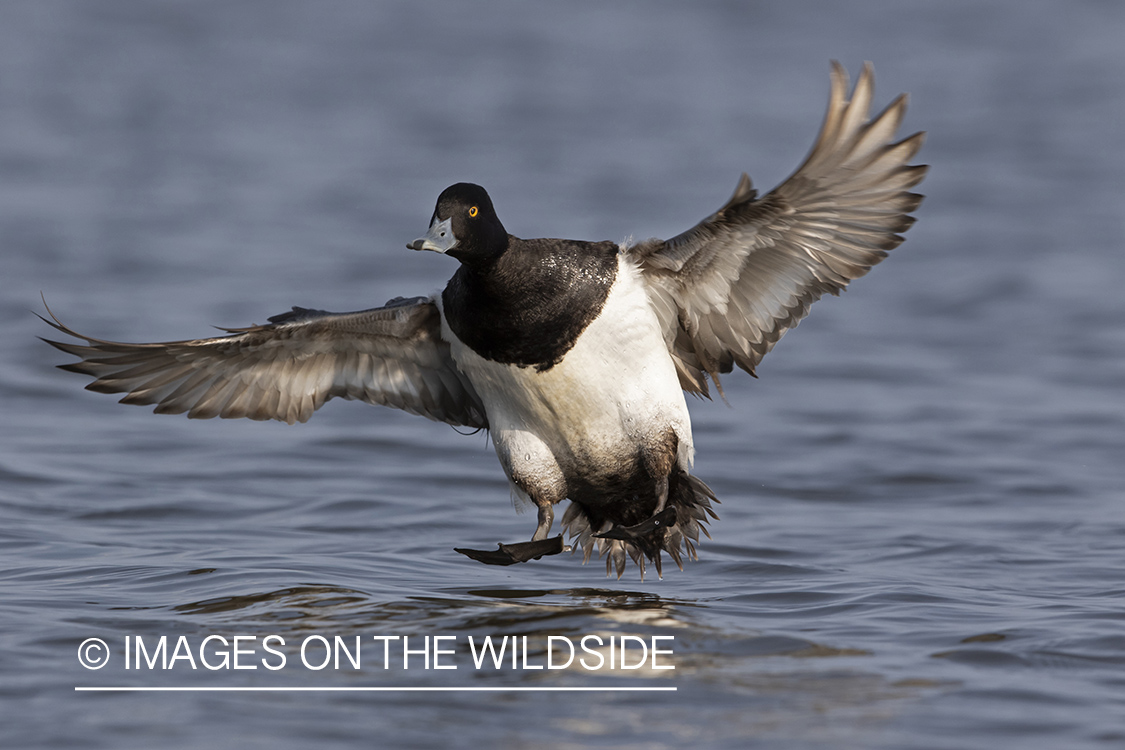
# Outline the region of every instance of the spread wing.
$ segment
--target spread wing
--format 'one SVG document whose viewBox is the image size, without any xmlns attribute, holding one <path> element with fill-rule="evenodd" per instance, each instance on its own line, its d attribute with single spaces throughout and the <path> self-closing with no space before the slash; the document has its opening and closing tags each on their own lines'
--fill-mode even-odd
<svg viewBox="0 0 1125 750">
<path fill-rule="evenodd" d="M 198 340 L 140 344 L 111 342 L 82 335 L 57 321 L 44 320 L 58 330 L 87 343 L 46 342 L 82 360 L 60 368 L 97 378 L 86 387 L 97 392 L 126 394 L 121 403 L 156 405 L 155 413 L 186 414 L 191 418 L 235 417 L 303 423 L 329 399 L 338 397 L 394 407 L 438 421 L 476 428 L 488 428 L 485 410 L 471 383 L 459 372 L 440 333 L 439 311 L 428 298 L 394 299 L 384 307 L 343 314 L 301 308 L 270 318 L 270 324 L 227 330 L 230 335 Z"/>
<path fill-rule="evenodd" d="M 805 163 L 775 190 L 759 200 L 744 173 L 734 194 L 719 211 L 686 232 L 666 241 L 650 240 L 634 246 L 628 251 L 639 263 L 685 391 L 708 395 L 707 375 L 717 382 L 719 373 L 730 372 L 735 364 L 753 375 L 755 367 L 779 339 L 808 313 L 810 305 L 825 293 L 838 294 L 852 280 L 864 275 L 904 239 L 900 236 L 915 220 L 908 214 L 919 205 L 923 197 L 908 191 L 924 177 L 927 167 L 907 165 L 923 143 L 923 132 L 893 142 L 906 109 L 906 95 L 899 96 L 874 120 L 867 119 L 873 92 L 873 69 L 866 63 L 849 102 L 846 71 L 833 61 L 828 110 L 820 133 Z"/>
</svg>

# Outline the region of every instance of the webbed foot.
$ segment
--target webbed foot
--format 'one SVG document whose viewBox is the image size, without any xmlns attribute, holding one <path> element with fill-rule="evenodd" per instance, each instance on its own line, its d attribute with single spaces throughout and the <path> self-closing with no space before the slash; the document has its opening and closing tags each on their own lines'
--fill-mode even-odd
<svg viewBox="0 0 1125 750">
<path fill-rule="evenodd" d="M 469 549 L 465 548 L 455 548 L 456 551 L 482 563 L 492 565 L 509 565 L 525 562 L 548 555 L 558 554 L 567 550 L 561 534 L 550 539 L 510 544 L 498 543 L 498 549 L 493 551 Z"/>
<path fill-rule="evenodd" d="M 614 539 L 629 541 L 646 536 L 660 529 L 674 525 L 677 519 L 676 506 L 670 505 L 663 510 L 646 520 L 629 527 L 615 526 L 607 531 L 596 535 L 597 538 Z"/>
</svg>

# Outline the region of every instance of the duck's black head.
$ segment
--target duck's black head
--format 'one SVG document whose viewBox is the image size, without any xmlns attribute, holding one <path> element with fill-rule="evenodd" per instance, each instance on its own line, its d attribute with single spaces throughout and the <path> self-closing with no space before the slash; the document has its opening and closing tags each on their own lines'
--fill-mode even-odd
<svg viewBox="0 0 1125 750">
<path fill-rule="evenodd" d="M 476 263 L 485 262 L 500 255 L 508 246 L 508 235 L 496 214 L 489 196 L 483 187 L 469 183 L 458 183 L 447 188 L 439 196 L 429 229 L 426 235 L 409 244 L 409 248 L 417 250 L 430 250 L 451 255 L 463 263 Z"/>
</svg>

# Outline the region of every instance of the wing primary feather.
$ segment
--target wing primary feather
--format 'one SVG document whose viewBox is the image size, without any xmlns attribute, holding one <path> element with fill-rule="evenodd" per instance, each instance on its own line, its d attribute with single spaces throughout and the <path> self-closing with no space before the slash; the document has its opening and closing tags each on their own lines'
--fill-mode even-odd
<svg viewBox="0 0 1125 750">
<path fill-rule="evenodd" d="M 478 395 L 452 362 L 448 344 L 441 339 L 439 313 L 430 298 L 393 299 L 387 306 L 351 313 L 334 313 L 299 307 L 271 318 L 269 324 L 226 329 L 227 335 L 206 339 L 139 344 L 108 341 L 81 334 L 64 325 L 47 306 L 50 319 L 40 316 L 52 328 L 83 343 L 44 340 L 55 348 L 80 359 L 58 367 L 94 378 L 88 390 L 123 394 L 122 403 L 153 405 L 155 413 L 186 414 L 191 418 L 230 418 L 273 419 L 290 423 L 305 421 L 331 397 L 354 398 L 394 407 L 458 426 L 487 429 L 487 416 Z"/>
<path fill-rule="evenodd" d="M 806 159 L 792 176 L 764 197 L 755 197 L 748 175 L 741 176 L 734 194 L 718 211 L 689 230 L 666 241 L 648 240 L 626 249 L 639 265 L 685 391 L 707 395 L 707 378 L 718 384 L 718 375 L 736 365 L 750 373 L 781 337 L 807 314 L 812 303 L 826 293 L 837 294 L 868 271 L 903 241 L 923 196 L 910 192 L 926 175 L 927 166 L 910 164 L 924 142 L 923 132 L 895 140 L 907 108 L 907 95 L 897 96 L 873 120 L 869 115 L 874 93 L 874 67 L 865 62 L 849 99 L 847 73 L 838 62 L 832 61 L 827 113 Z"/>
</svg>

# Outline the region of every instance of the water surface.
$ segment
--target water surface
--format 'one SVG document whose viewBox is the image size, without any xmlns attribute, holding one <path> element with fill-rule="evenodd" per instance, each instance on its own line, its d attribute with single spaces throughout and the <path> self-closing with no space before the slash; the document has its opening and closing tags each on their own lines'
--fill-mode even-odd
<svg viewBox="0 0 1125 750">
<path fill-rule="evenodd" d="M 9 324 L 0 340 L 0 716 L 4 747 L 293 747 L 386 744 L 423 747 L 680 747 L 1095 748 L 1125 743 L 1125 517 L 1121 458 L 1125 453 L 1124 156 L 1118 145 L 1125 114 L 1125 12 L 1107 3 L 788 3 L 578 3 L 536 8 L 517 3 L 90 3 L 36 0 L 0 9 L 0 308 Z M 40 291 L 64 321 L 94 335 L 131 341 L 205 337 L 211 325 L 244 325 L 299 305 L 347 311 L 441 287 L 452 261 L 403 248 L 424 229 L 438 191 L 458 179 L 486 184 L 507 227 L 516 234 L 608 239 L 675 235 L 723 203 L 743 169 L 767 189 L 800 163 L 823 114 L 829 58 L 876 64 L 878 103 L 911 91 L 906 130 L 928 129 L 926 199 L 905 245 L 841 299 L 827 300 L 762 363 L 759 379 L 728 377 L 727 404 L 693 402 L 699 473 L 723 500 L 698 562 L 658 578 L 605 578 L 602 565 L 564 556 L 505 569 L 475 565 L 451 550 L 527 537 L 535 520 L 515 513 L 487 439 L 365 404 L 332 402 L 304 426 L 161 418 L 82 390 L 81 378 L 51 369 L 66 358 L 37 341 Z M 546 636 L 674 636 L 674 670 L 473 669 L 466 638 L 528 636 L 531 665 L 543 662 Z M 124 669 L 123 640 L 272 634 L 286 640 L 284 670 Z M 456 636 L 456 670 L 386 668 L 365 653 L 363 669 L 303 669 L 296 648 L 310 636 Z M 676 693 L 75 693 L 90 685 L 226 687 L 676 687 Z M 115 650 L 105 670 L 83 670 L 75 652 L 91 636 Z"/>
</svg>

